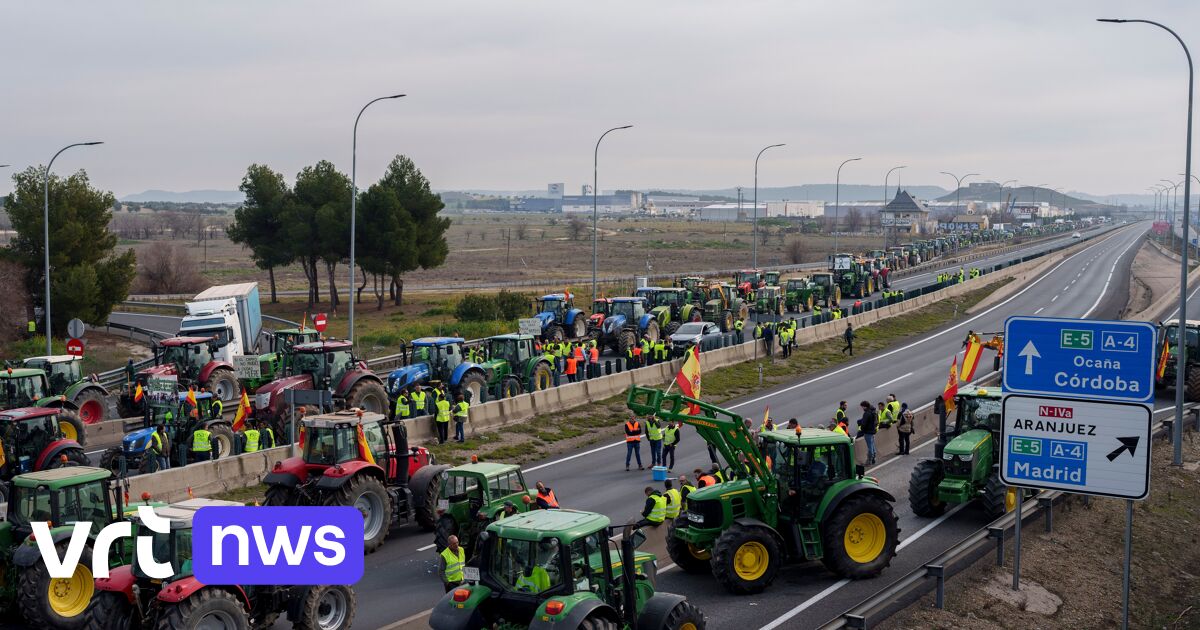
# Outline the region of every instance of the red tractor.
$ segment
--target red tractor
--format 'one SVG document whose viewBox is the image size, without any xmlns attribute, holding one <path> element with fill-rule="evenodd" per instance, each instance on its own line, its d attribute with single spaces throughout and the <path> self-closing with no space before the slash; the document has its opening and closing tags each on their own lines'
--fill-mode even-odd
<svg viewBox="0 0 1200 630">
<path fill-rule="evenodd" d="M 89 465 L 88 459 L 80 443 L 73 439 L 65 438 L 58 415 L 63 413 L 63 409 L 46 407 L 27 407 L 0 411 L 0 499 L 5 499 L 7 490 L 4 483 L 17 475 L 64 466 Z"/>
<path fill-rule="evenodd" d="M 305 417 L 301 420 L 300 447 L 302 454 L 276 463 L 273 470 L 264 477 L 267 505 L 322 505 L 355 506 L 364 516 L 364 551 L 368 553 L 380 548 L 393 525 L 414 522 L 427 531 L 435 530 L 442 472 L 449 466 L 436 464 L 434 456 L 424 447 L 409 447 L 404 422 L 387 419 L 385 414 L 351 410 Z"/>
<path fill-rule="evenodd" d="M 389 398 L 382 380 L 367 367 L 366 363 L 354 357 L 352 343 L 336 340 L 297 344 L 291 348 L 292 355 L 286 372 L 283 376 L 256 389 L 254 400 L 256 418 L 268 422 L 278 434 L 291 435 L 288 427 L 288 390 L 326 390 L 331 392 L 334 406 L 341 409 L 356 408 L 375 413 L 387 414 L 389 406 Z M 332 409 L 305 409 L 309 415 Z"/>
<path fill-rule="evenodd" d="M 234 405 L 242 390 L 234 366 L 227 362 L 214 358 L 218 349 L 216 337 L 172 337 L 160 341 L 155 347 L 155 365 L 142 370 L 135 375 L 134 382 L 129 384 L 131 390 L 122 392 L 120 402 L 122 417 L 141 415 L 141 403 L 133 400 L 134 391 L 139 384 L 144 389 L 151 377 L 176 376 L 181 387 L 206 388 L 229 409 L 231 401 Z"/>
<path fill-rule="evenodd" d="M 587 326 L 589 333 L 588 337 L 594 337 L 598 335 L 602 328 L 603 323 L 605 319 L 611 312 L 611 308 L 612 302 L 611 298 L 596 298 L 593 303 L 592 313 L 588 319 Z"/>
<path fill-rule="evenodd" d="M 743 269 L 734 274 L 734 283 L 737 287 L 739 293 L 743 296 L 750 298 L 757 289 L 766 285 L 763 272 L 757 269 Z"/>
</svg>

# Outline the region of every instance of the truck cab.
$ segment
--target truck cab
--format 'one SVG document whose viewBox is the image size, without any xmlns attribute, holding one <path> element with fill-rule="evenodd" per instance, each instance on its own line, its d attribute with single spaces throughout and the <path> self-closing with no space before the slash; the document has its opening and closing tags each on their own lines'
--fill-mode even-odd
<svg viewBox="0 0 1200 630">
<path fill-rule="evenodd" d="M 186 304 L 187 314 L 180 323 L 179 336 L 192 336 L 217 337 L 216 358 L 232 365 L 235 356 L 251 353 L 257 354 L 261 329 L 261 313 L 257 282 L 213 287 L 202 292 Z"/>
</svg>

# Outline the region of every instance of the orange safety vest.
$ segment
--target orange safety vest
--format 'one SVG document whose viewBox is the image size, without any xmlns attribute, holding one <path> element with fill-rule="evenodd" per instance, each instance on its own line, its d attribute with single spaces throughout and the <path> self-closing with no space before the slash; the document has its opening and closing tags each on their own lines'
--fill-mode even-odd
<svg viewBox="0 0 1200 630">
<path fill-rule="evenodd" d="M 565 375 L 572 375 L 576 374 L 576 368 L 577 360 L 573 355 L 565 359 Z"/>
<path fill-rule="evenodd" d="M 640 357 L 642 353 L 642 349 L 641 349 L 640 345 L 638 346 L 634 346 L 632 352 L 633 350 L 633 355 L 636 357 Z"/>
<path fill-rule="evenodd" d="M 698 480 L 700 487 L 705 487 L 717 484 L 715 477 L 706 474 L 701 476 Z"/>
<path fill-rule="evenodd" d="M 574 354 L 576 359 L 582 361 L 584 358 L 583 351 L 583 347 L 577 346 L 574 350 Z"/>
<path fill-rule="evenodd" d="M 641 442 L 641 431 L 639 422 L 634 422 L 628 421 L 625 423 L 626 433 L 626 442 Z"/>
<path fill-rule="evenodd" d="M 558 508 L 559 506 L 554 493 L 551 489 L 547 492 L 549 493 L 543 494 L 539 489 L 538 494 L 539 499 L 543 500 L 548 505 L 553 508 Z"/>
<path fill-rule="evenodd" d="M 593 347 L 589 349 L 589 354 L 591 363 L 598 363 L 599 355 L 599 351 L 597 347 Z"/>
</svg>

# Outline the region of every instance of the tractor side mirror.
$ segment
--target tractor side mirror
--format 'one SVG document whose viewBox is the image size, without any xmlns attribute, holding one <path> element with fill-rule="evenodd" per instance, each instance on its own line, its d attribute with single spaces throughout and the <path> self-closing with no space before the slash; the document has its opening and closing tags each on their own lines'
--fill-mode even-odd
<svg viewBox="0 0 1200 630">
<path fill-rule="evenodd" d="M 864 477 L 866 470 L 865 465 L 861 464 L 856 464 L 855 469 L 856 477 L 860 478 Z"/>
<path fill-rule="evenodd" d="M 635 530 L 631 536 L 631 541 L 634 549 L 638 548 L 647 540 L 647 535 L 640 528 Z"/>
</svg>

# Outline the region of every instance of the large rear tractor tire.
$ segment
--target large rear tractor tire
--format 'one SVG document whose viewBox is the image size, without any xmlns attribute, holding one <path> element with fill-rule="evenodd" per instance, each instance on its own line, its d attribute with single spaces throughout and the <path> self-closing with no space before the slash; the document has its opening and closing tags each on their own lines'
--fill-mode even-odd
<svg viewBox="0 0 1200 630">
<path fill-rule="evenodd" d="M 465 376 L 460 382 L 460 388 L 469 404 L 480 404 L 483 394 L 487 388 L 487 384 L 486 379 L 483 374 L 476 371 L 472 371 Z"/>
<path fill-rule="evenodd" d="M 621 331 L 617 337 L 617 354 L 621 357 L 629 357 L 628 351 L 637 343 L 636 335 L 631 331 Z"/>
<path fill-rule="evenodd" d="M 777 575 L 782 563 L 782 551 L 772 532 L 764 527 L 733 524 L 721 534 L 714 545 L 710 565 L 713 574 L 727 591 L 739 595 L 759 593 L 769 587 Z"/>
<path fill-rule="evenodd" d="M 211 372 L 206 382 L 207 389 L 227 407 L 229 402 L 237 400 L 240 397 L 241 387 L 234 371 L 227 368 L 217 368 Z"/>
<path fill-rule="evenodd" d="M 351 506 L 356 508 L 364 515 L 364 553 L 370 554 L 381 547 L 390 529 L 392 511 L 390 498 L 384 486 L 374 477 L 360 475 L 347 482 L 327 499 L 326 504 L 333 506 Z"/>
<path fill-rule="evenodd" d="M 1185 392 L 1187 402 L 1194 402 L 1200 401 L 1200 367 L 1192 366 L 1187 368 L 1185 376 L 1185 384 L 1186 388 Z"/>
<path fill-rule="evenodd" d="M 824 554 L 822 561 L 829 570 L 842 578 L 861 579 L 876 577 L 889 565 L 896 552 L 899 529 L 891 503 L 879 496 L 863 492 L 845 499 L 822 527 Z"/>
<path fill-rule="evenodd" d="M 458 522 L 448 514 L 444 514 L 437 520 L 435 532 L 435 551 L 439 553 L 448 546 L 448 540 L 450 536 L 458 536 L 459 532 Z M 466 549 L 466 541 L 460 541 Z"/>
<path fill-rule="evenodd" d="M 667 552 L 673 562 L 685 572 L 696 574 L 706 574 L 711 572 L 711 553 L 707 550 L 696 547 L 675 536 L 676 525 L 673 520 L 668 527 L 667 536 Z"/>
<path fill-rule="evenodd" d="M 909 501 L 911 509 L 915 515 L 926 518 L 939 516 L 944 513 L 946 506 L 938 497 L 938 486 L 944 477 L 944 469 L 939 461 L 932 459 L 923 459 L 914 468 L 910 476 L 909 493 Z"/>
<path fill-rule="evenodd" d="M 294 489 L 283 486 L 270 486 L 266 491 L 263 505 L 268 506 L 295 506 L 299 505 L 300 497 L 298 492 Z"/>
<path fill-rule="evenodd" d="M 501 398 L 511 398 L 515 396 L 520 395 L 523 391 L 520 380 L 512 376 L 508 376 L 501 380 L 499 394 Z"/>
<path fill-rule="evenodd" d="M 90 387 L 79 392 L 72 402 L 78 407 L 80 420 L 86 425 L 97 424 L 107 419 L 107 403 L 102 391 L 94 387 Z"/>
<path fill-rule="evenodd" d="M 415 519 L 419 527 L 426 531 L 435 531 L 438 518 L 436 507 L 439 498 L 442 478 L 440 473 L 450 467 L 447 466 L 438 466 L 432 458 L 430 464 L 418 470 L 413 476 L 409 483 L 414 495 L 421 494 L 423 502 L 413 510 Z"/>
<path fill-rule="evenodd" d="M 645 336 L 653 343 L 657 342 L 660 338 L 660 330 L 657 321 L 652 321 L 649 321 L 644 332 Z"/>
<path fill-rule="evenodd" d="M 346 406 L 350 408 L 360 408 L 367 412 L 386 414 L 389 406 L 389 399 L 385 389 L 380 383 L 372 379 L 364 378 L 356 383 L 347 394 L 345 398 Z"/>
<path fill-rule="evenodd" d="M 310 588 L 301 604 L 299 619 L 293 621 L 293 630 L 347 630 L 351 627 L 356 611 L 356 595 L 351 587 L 340 585 L 316 586 Z"/>
<path fill-rule="evenodd" d="M 617 630 L 620 626 L 611 620 L 597 616 L 589 616 L 579 623 L 577 630 Z"/>
<path fill-rule="evenodd" d="M 139 626 L 134 623 L 134 613 L 133 608 L 127 597 L 122 593 L 107 591 L 102 591 L 95 594 L 87 608 L 85 626 L 89 630 L 128 630 Z"/>
<path fill-rule="evenodd" d="M 34 628 L 73 630 L 84 628 L 87 618 L 86 612 L 95 590 L 92 572 L 92 550 L 89 546 L 84 548 L 74 572 L 70 578 L 51 578 L 45 564 L 39 561 L 21 570 L 17 578 L 17 599 L 18 607 L 28 626 Z M 55 545 L 60 558 L 66 556 L 67 540 Z"/>
<path fill-rule="evenodd" d="M 207 587 L 198 591 L 191 596 L 177 603 L 163 606 L 160 610 L 155 630 L 197 630 L 211 628 L 221 628 L 225 630 L 248 630 L 249 624 L 247 612 L 243 604 L 230 592 L 214 587 Z"/>
<path fill-rule="evenodd" d="M 211 458 L 216 459 L 233 456 L 236 442 L 231 426 L 223 423 L 220 423 L 207 426 L 211 434 L 211 440 L 213 452 Z"/>
<path fill-rule="evenodd" d="M 1004 485 L 997 474 L 992 474 L 985 484 L 983 492 L 980 498 L 980 505 L 988 516 L 993 519 L 998 518 L 1015 508 L 1015 494 L 1009 492 L 1009 488 Z"/>
<path fill-rule="evenodd" d="M 664 337 L 668 338 L 677 331 L 680 327 L 682 323 L 675 321 L 669 323 L 664 327 L 663 332 Z"/>
<path fill-rule="evenodd" d="M 63 408 L 58 411 L 57 416 L 60 431 L 65 439 L 70 439 L 76 441 L 82 446 L 86 445 L 87 436 L 85 426 L 77 412 L 71 409 Z"/>
<path fill-rule="evenodd" d="M 582 314 L 577 314 L 572 324 L 573 334 L 572 338 L 576 340 L 582 339 L 586 336 L 587 332 L 586 320 Z"/>
<path fill-rule="evenodd" d="M 46 463 L 46 469 L 53 469 L 74 466 L 91 466 L 90 461 L 86 455 L 82 448 L 69 448 L 64 451 L 56 458 Z"/>
<path fill-rule="evenodd" d="M 832 303 L 840 303 L 842 296 L 841 286 L 834 286 L 832 292 Z M 832 305 L 827 298 L 826 306 L 828 307 Z"/>
<path fill-rule="evenodd" d="M 739 310 L 739 314 L 738 318 L 745 321 L 749 318 L 750 312 L 748 304 L 743 303 Z"/>
<path fill-rule="evenodd" d="M 554 383 L 552 370 L 548 362 L 539 362 L 534 368 L 531 375 L 532 391 L 542 391 L 553 387 Z"/>
<path fill-rule="evenodd" d="M 720 323 L 722 332 L 729 332 L 734 330 L 734 326 L 735 320 L 732 311 L 727 310 L 722 313 Z"/>
<path fill-rule="evenodd" d="M 546 334 L 546 341 L 560 342 L 565 339 L 565 333 L 562 327 L 557 325 L 550 327 Z"/>
<path fill-rule="evenodd" d="M 700 609 L 688 601 L 685 600 L 677 604 L 667 617 L 664 630 L 705 630 L 707 621 L 706 617 Z"/>
<path fill-rule="evenodd" d="M 120 473 L 120 459 L 122 455 L 122 451 L 121 447 L 111 447 L 102 454 L 100 461 L 100 467 L 110 470 L 116 475 Z"/>
</svg>

